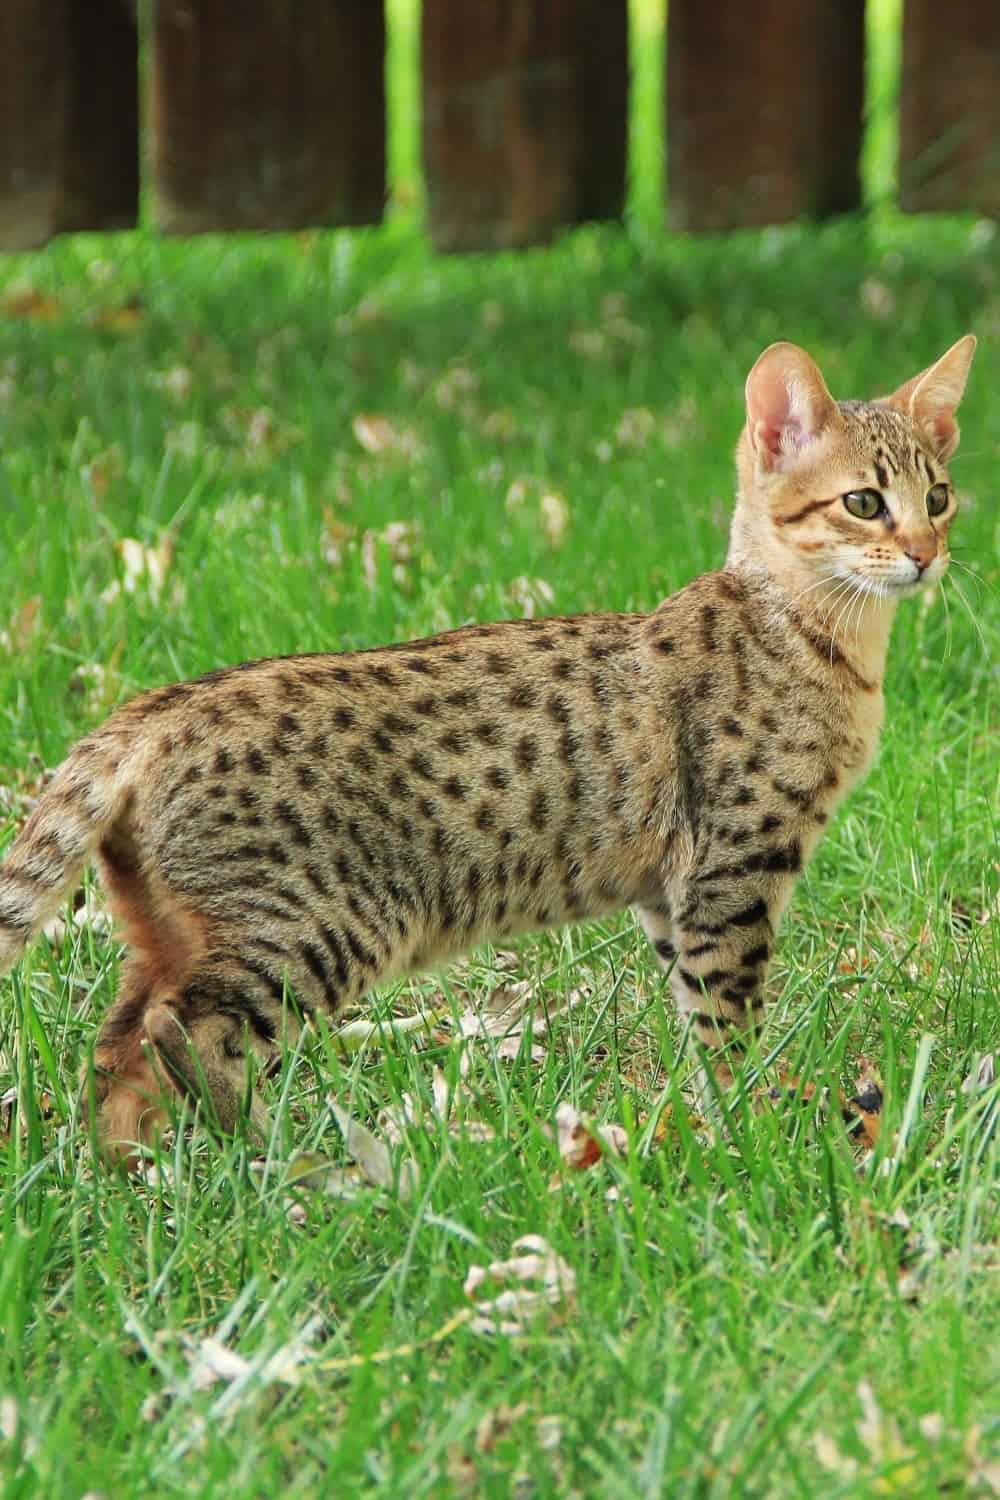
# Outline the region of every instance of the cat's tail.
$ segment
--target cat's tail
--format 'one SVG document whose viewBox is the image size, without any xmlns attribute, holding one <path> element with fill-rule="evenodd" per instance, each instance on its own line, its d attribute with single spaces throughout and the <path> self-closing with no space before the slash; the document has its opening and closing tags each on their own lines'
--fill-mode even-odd
<svg viewBox="0 0 1000 1500">
<path fill-rule="evenodd" d="M 99 732 L 81 741 L 57 771 L 0 866 L 0 978 L 18 961 L 30 938 L 54 916 L 104 838 L 108 836 L 128 803 L 128 777 Z"/>
</svg>

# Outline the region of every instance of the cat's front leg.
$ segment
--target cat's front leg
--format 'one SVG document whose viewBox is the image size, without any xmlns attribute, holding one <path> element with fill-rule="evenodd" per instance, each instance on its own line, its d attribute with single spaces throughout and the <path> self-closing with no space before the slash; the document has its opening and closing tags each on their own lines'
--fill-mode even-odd
<svg viewBox="0 0 1000 1500">
<path fill-rule="evenodd" d="M 668 972 L 673 995 L 681 1018 L 691 1021 L 693 1033 L 707 1052 L 717 1084 L 725 1088 L 734 1083 L 734 1070 L 764 1021 L 764 984 L 773 948 L 776 925 L 790 892 L 791 881 L 743 879 L 728 888 L 719 888 L 696 876 L 673 905 L 669 937 L 648 920 L 649 908 L 644 908 L 639 917 L 655 946 L 661 966 Z M 711 1085 L 701 1091 L 711 1097 Z"/>
</svg>

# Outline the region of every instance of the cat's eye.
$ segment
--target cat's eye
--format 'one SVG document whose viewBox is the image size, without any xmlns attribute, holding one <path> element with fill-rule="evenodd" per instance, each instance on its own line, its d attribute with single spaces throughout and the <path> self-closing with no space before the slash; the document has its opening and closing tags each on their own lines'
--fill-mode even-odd
<svg viewBox="0 0 1000 1500">
<path fill-rule="evenodd" d="M 947 509 L 949 501 L 949 487 L 945 484 L 935 484 L 928 492 L 926 500 L 926 507 L 928 515 L 933 517 L 941 514 Z"/>
<path fill-rule="evenodd" d="M 844 504 L 849 513 L 861 519 L 870 520 L 878 516 L 883 508 L 883 500 L 881 495 L 878 491 L 871 489 L 865 489 L 848 493 L 843 496 Z"/>
</svg>

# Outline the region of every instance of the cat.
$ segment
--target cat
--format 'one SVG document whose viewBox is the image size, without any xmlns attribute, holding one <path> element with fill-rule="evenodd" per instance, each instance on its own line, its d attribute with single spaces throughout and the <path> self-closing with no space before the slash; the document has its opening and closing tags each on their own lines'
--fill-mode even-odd
<svg viewBox="0 0 1000 1500">
<path fill-rule="evenodd" d="M 162 1122 L 169 1090 L 199 1098 L 221 1130 L 268 1124 L 262 1100 L 246 1096 L 247 1048 L 268 1063 L 305 1016 L 333 1013 L 380 982 L 458 954 L 481 940 L 633 907 L 690 1025 L 725 1083 L 764 1014 L 764 981 L 783 909 L 834 808 L 872 763 L 883 715 L 882 678 L 896 603 L 943 576 L 956 503 L 945 465 L 959 442 L 955 417 L 976 345 L 969 334 L 888 398 L 835 403 L 810 355 L 786 341 L 764 350 L 746 380 L 746 422 L 736 452 L 738 487 L 727 562 L 645 614 L 597 614 L 467 626 L 429 639 L 347 654 L 314 654 L 256 661 L 148 692 L 121 708 L 70 751 L 0 867 L 0 973 L 6 972 L 94 858 L 128 946 L 117 999 L 102 1026 L 85 1086 L 104 1148 L 129 1162 Z"/>
</svg>

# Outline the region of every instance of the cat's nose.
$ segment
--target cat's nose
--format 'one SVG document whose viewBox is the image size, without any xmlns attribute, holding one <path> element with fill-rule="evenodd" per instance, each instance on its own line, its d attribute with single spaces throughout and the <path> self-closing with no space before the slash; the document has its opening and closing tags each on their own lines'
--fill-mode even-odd
<svg viewBox="0 0 1000 1500">
<path fill-rule="evenodd" d="M 904 544 L 904 555 L 913 562 L 921 573 L 925 570 L 934 559 L 937 552 L 936 542 L 930 541 L 910 541 Z"/>
</svg>

